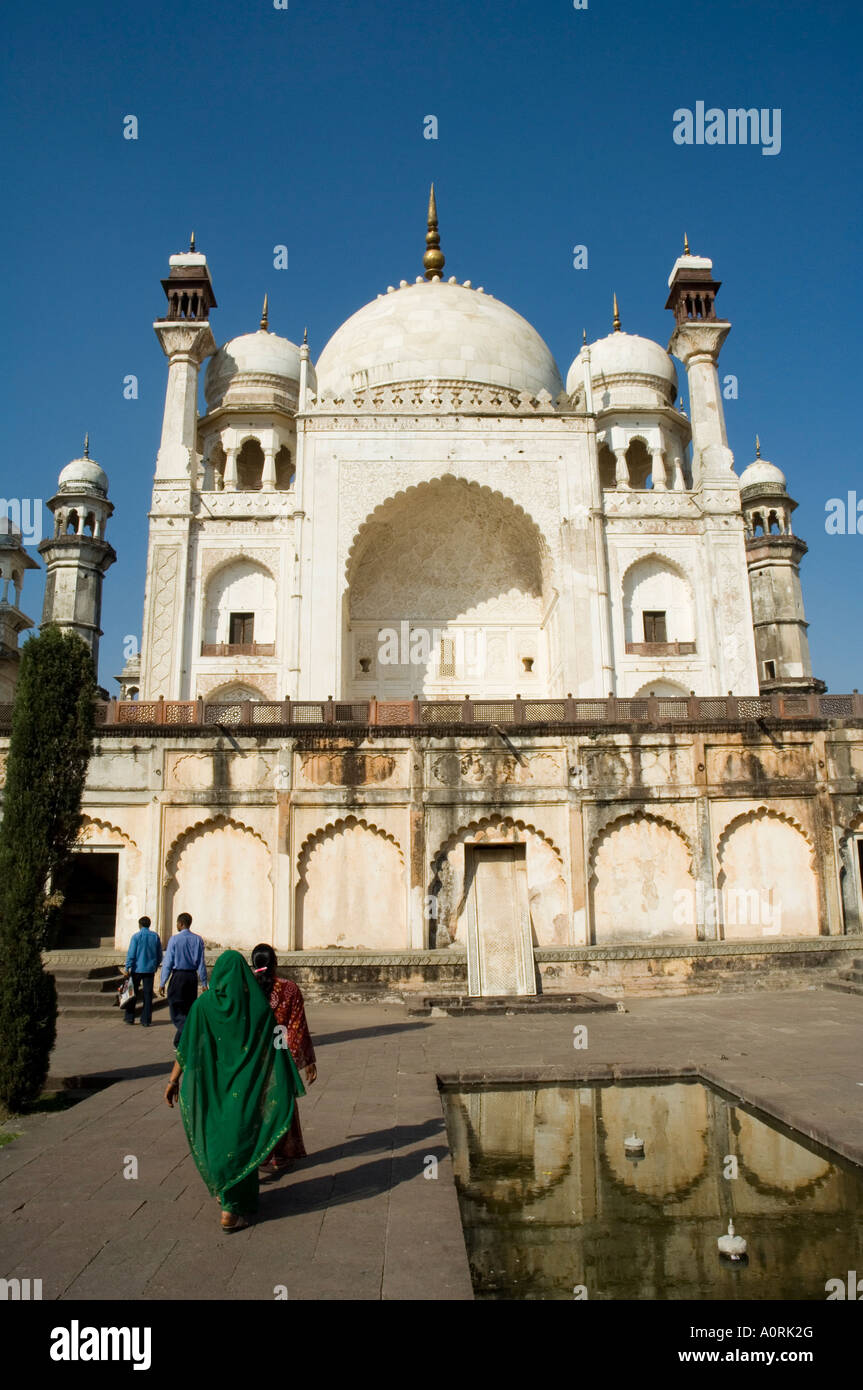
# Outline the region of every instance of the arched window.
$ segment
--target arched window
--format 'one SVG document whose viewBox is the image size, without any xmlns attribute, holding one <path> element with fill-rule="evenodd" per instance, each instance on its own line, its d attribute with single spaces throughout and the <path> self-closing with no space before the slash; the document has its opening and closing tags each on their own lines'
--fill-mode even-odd
<svg viewBox="0 0 863 1390">
<path fill-rule="evenodd" d="M 209 693 L 206 698 L 211 703 L 238 703 L 248 701 L 259 702 L 264 699 L 261 691 L 250 685 L 234 683 Z"/>
<path fill-rule="evenodd" d="M 207 586 L 203 630 L 202 655 L 229 655 L 232 647 L 243 649 L 244 654 L 271 655 L 274 651 L 276 614 L 276 586 L 271 572 L 251 559 L 239 559 L 217 570 Z"/>
<path fill-rule="evenodd" d="M 262 447 L 257 439 L 247 439 L 242 446 L 237 457 L 238 491 L 256 491 L 261 489 L 262 484 L 264 461 L 264 455 Z"/>
<path fill-rule="evenodd" d="M 290 448 L 282 445 L 275 457 L 276 481 L 275 485 L 277 490 L 286 491 L 294 488 L 296 474 Z"/>
<path fill-rule="evenodd" d="M 66 534 L 77 534 L 79 522 L 78 512 L 73 509 L 67 514 L 66 527 Z"/>
<path fill-rule="evenodd" d="M 642 439 L 636 438 L 631 441 L 627 449 L 626 454 L 629 471 L 630 486 L 634 490 L 649 490 L 652 486 L 652 460 L 646 444 Z"/>
<path fill-rule="evenodd" d="M 616 485 L 616 462 L 614 454 L 607 443 L 603 442 L 599 448 L 598 454 L 600 485 L 603 490 L 613 490 Z"/>
<path fill-rule="evenodd" d="M 633 564 L 625 575 L 623 589 L 624 627 L 626 647 L 684 645 L 694 651 L 695 633 L 695 615 L 691 589 L 684 575 L 673 565 L 658 556 L 648 556 Z"/>
</svg>

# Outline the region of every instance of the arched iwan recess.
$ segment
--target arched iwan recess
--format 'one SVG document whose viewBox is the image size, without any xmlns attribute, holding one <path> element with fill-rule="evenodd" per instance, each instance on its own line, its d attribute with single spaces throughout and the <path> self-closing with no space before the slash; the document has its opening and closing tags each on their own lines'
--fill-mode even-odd
<svg viewBox="0 0 863 1390">
<path fill-rule="evenodd" d="M 818 885 L 815 872 L 813 848 L 800 825 L 789 815 L 764 806 L 736 816 L 723 831 L 717 847 L 719 903 L 723 940 L 754 940 L 818 935 L 820 930 Z"/>
<path fill-rule="evenodd" d="M 357 533 L 346 562 L 344 690 L 347 697 L 359 698 L 363 681 L 372 678 L 383 697 L 408 698 L 416 691 L 431 695 L 469 690 L 476 697 L 508 693 L 526 686 L 544 694 L 554 681 L 556 613 L 548 545 L 536 524 L 516 503 L 498 492 L 448 475 L 396 494 L 370 514 Z"/>
<path fill-rule="evenodd" d="M 381 951 L 395 951 L 408 949 L 404 855 L 394 837 L 367 821 L 350 815 L 318 830 L 305 841 L 299 854 L 295 917 L 295 948 L 308 950 L 344 947 Z"/>
<path fill-rule="evenodd" d="M 629 813 L 609 823 L 597 836 L 592 847 L 589 885 L 593 944 L 652 941 L 690 941 L 696 939 L 696 901 L 690 848 L 680 828 L 666 819 L 643 813 Z"/>
<path fill-rule="evenodd" d="M 262 941 L 273 942 L 273 892 L 270 848 L 256 831 L 228 816 L 217 816 L 192 826 L 175 840 L 166 859 L 165 909 L 165 932 L 172 930 L 179 912 L 189 912 L 193 918 L 193 929 L 210 942 L 247 949 Z"/>
</svg>

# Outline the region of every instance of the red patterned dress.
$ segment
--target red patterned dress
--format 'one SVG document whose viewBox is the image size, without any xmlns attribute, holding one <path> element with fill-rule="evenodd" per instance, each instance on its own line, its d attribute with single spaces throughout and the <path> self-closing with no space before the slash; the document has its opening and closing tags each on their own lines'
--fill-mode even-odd
<svg viewBox="0 0 863 1390">
<path fill-rule="evenodd" d="M 278 1024 L 286 1028 L 287 1043 L 299 1072 L 317 1061 L 305 1014 L 303 996 L 298 986 L 292 981 L 275 977 L 269 1003 Z M 291 1128 L 276 1147 L 272 1158 L 282 1161 L 306 1156 L 300 1123 L 298 1103 L 295 1103 Z"/>
</svg>

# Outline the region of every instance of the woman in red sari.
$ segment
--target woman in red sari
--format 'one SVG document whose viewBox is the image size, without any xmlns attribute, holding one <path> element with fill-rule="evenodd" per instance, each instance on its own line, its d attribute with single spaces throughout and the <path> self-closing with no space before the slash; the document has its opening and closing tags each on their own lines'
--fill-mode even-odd
<svg viewBox="0 0 863 1390">
<path fill-rule="evenodd" d="M 277 1023 L 285 1029 L 285 1039 L 298 1071 L 302 1073 L 307 1089 L 316 1079 L 316 1057 L 306 1018 L 302 993 L 295 982 L 276 976 L 277 958 L 272 946 L 261 944 L 254 948 L 251 958 L 253 971 L 267 998 Z M 295 1159 L 306 1156 L 298 1110 L 295 1103 L 291 1126 L 259 1171 L 262 1178 L 278 1175 L 291 1167 Z"/>
</svg>

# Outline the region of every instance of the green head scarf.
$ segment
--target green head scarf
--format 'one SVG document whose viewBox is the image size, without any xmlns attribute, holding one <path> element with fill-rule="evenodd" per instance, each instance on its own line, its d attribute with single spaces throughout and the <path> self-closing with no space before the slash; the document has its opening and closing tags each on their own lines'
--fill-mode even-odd
<svg viewBox="0 0 863 1390">
<path fill-rule="evenodd" d="M 262 1164 L 291 1125 L 296 1097 L 306 1094 L 289 1049 L 285 1046 L 266 997 L 241 953 L 229 949 L 218 958 L 210 978 L 210 987 L 196 999 L 189 1012 L 176 1053 L 183 1069 L 179 1098 L 181 1112 L 193 1158 L 210 1192 L 219 1197 Z"/>
</svg>

